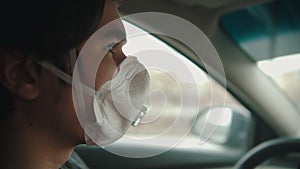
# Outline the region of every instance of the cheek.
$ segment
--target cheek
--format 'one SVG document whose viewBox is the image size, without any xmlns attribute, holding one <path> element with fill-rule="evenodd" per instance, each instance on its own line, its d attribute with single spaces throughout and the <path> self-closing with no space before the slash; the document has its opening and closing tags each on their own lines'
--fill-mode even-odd
<svg viewBox="0 0 300 169">
<path fill-rule="evenodd" d="M 117 67 L 113 59 L 113 57 L 108 54 L 108 55 L 105 56 L 101 62 L 98 69 L 95 81 L 95 86 L 97 91 L 105 82 L 106 82 L 112 79 L 112 78 L 114 74 L 117 69 Z"/>
<path fill-rule="evenodd" d="M 83 136 L 83 130 L 78 119 L 75 111 L 74 108 L 72 96 L 72 89 L 71 87 L 66 89 L 62 92 L 62 96 L 59 103 L 61 108 L 62 108 L 60 116 L 60 121 L 63 127 L 64 129 L 65 127 L 66 133 L 70 134 L 69 136 L 75 140 L 80 140 L 84 139 Z"/>
<path fill-rule="evenodd" d="M 81 143 L 84 138 L 83 131 L 77 118 L 76 113 L 74 109 L 72 95 L 72 87 L 62 85 L 57 78 L 47 72 L 46 74 L 42 74 L 43 82 L 41 90 L 41 95 L 36 101 L 34 109 L 32 112 L 31 121 L 34 127 L 38 129 L 60 138 L 68 139 L 73 144 Z"/>
<path fill-rule="evenodd" d="M 57 103 L 53 106 L 55 110 L 51 114 L 56 117 L 54 117 L 55 124 L 57 127 L 57 133 L 61 132 L 60 133 L 73 144 L 80 144 L 84 142 L 84 132 L 77 117 L 77 115 L 74 108 L 72 92 L 72 87 L 70 86 L 66 86 L 60 85 L 60 96 Z"/>
</svg>

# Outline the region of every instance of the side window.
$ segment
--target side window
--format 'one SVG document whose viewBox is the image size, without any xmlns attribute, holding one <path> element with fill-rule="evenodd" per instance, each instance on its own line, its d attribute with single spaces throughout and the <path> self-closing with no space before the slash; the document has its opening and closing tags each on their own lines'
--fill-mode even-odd
<svg viewBox="0 0 300 169">
<path fill-rule="evenodd" d="M 146 116 L 143 120 L 140 127 L 129 129 L 128 137 L 138 137 L 142 139 L 159 137 L 163 135 L 167 139 L 178 139 L 178 143 L 173 147 L 182 147 L 180 148 L 194 147 L 199 149 L 199 151 L 203 151 L 208 148 L 218 151 L 225 150 L 243 153 L 249 146 L 251 138 L 251 113 L 244 107 L 223 87 L 210 77 L 200 68 L 174 49 L 155 37 L 139 29 L 143 35 L 127 38 L 128 43 L 123 49 L 127 55 L 136 55 L 142 63 L 149 66 L 153 62 L 170 63 L 171 66 L 166 69 L 157 68 L 153 67 L 149 70 L 151 78 L 151 95 L 146 104 L 148 108 L 148 112 Z M 185 65 L 195 80 L 189 80 L 184 73 L 178 71 L 179 67 L 177 61 L 179 61 Z M 152 56 L 145 57 L 143 52 L 139 51 L 139 47 L 143 48 L 145 44 L 152 50 Z M 148 142 L 149 146 L 164 144 L 155 142 Z M 124 21 L 125 25 L 140 29 L 129 23 Z M 189 107 L 189 103 L 193 106 L 197 100 L 197 110 L 193 107 Z M 184 101 L 186 105 L 183 107 L 183 95 L 187 96 Z M 158 51 L 163 48 L 163 52 Z M 215 86 L 212 90 L 211 86 Z"/>
</svg>

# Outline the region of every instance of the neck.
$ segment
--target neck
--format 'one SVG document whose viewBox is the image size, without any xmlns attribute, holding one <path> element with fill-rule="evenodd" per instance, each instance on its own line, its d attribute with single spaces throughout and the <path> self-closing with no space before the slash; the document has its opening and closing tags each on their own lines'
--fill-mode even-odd
<svg viewBox="0 0 300 169">
<path fill-rule="evenodd" d="M 51 134 L 47 133 L 47 131 L 42 131 L 24 120 L 14 114 L 1 123 L 0 132 L 3 134 L 0 143 L 3 146 L 0 157 L 0 168 L 13 169 L 17 168 L 20 169 L 58 169 L 69 157 L 72 151 L 73 151 L 74 145 L 68 144 L 67 141 L 60 137 L 56 137 L 53 133 Z"/>
</svg>

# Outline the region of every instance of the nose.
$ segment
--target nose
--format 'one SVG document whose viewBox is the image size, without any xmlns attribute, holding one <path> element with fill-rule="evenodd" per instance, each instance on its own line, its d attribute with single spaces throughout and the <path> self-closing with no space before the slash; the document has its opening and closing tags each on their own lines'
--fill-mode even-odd
<svg viewBox="0 0 300 169">
<path fill-rule="evenodd" d="M 123 45 L 126 44 L 126 40 L 123 40 L 121 41 L 113 47 L 111 51 L 113 55 L 113 58 L 117 66 L 119 66 L 126 57 L 122 50 Z"/>
</svg>

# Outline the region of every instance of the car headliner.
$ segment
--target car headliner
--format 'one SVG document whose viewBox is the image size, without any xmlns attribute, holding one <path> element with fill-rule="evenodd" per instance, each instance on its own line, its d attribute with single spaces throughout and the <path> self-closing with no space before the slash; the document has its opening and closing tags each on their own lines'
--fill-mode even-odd
<svg viewBox="0 0 300 169">
<path fill-rule="evenodd" d="M 228 12 L 245 7 L 270 1 L 271 0 L 246 0 L 242 1 L 236 0 L 227 0 L 220 4 L 216 1 L 207 1 L 205 0 L 193 5 L 189 5 L 185 0 L 180 0 L 182 3 L 178 3 L 179 0 L 126 0 L 124 5 L 120 10 L 123 15 L 131 14 L 141 12 L 162 12 L 172 14 L 183 18 L 191 22 L 203 31 L 210 39 L 218 52 L 225 71 L 227 82 L 226 87 L 247 107 L 253 112 L 260 116 L 279 134 L 283 136 L 299 136 L 300 118 L 298 110 L 291 104 L 283 93 L 279 91 L 277 86 L 273 83 L 259 70 L 254 62 L 250 60 L 246 53 L 241 50 L 218 26 L 218 22 L 221 15 Z M 156 35 L 161 39 L 178 50 L 201 67 L 205 68 L 198 57 L 187 47 L 176 40 L 164 36 Z M 159 30 L 159 27 L 150 26 L 140 21 L 130 21 L 133 23 L 141 26 L 146 30 Z M 218 72 L 211 74 L 218 81 Z"/>
</svg>

